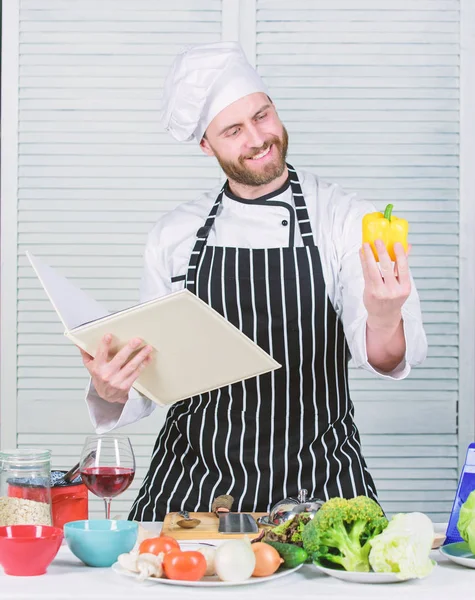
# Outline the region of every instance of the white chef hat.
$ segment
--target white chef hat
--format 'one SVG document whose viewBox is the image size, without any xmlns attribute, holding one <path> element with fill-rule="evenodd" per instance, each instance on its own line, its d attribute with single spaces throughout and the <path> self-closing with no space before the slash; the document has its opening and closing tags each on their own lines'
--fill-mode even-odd
<svg viewBox="0 0 475 600">
<path fill-rule="evenodd" d="M 172 65 L 165 82 L 160 118 L 161 122 L 174 138 L 180 141 L 201 140 L 209 124 L 218 113 L 232 103 L 243 97 L 256 92 L 268 93 L 267 88 L 255 69 L 250 65 L 240 45 L 236 42 L 219 42 L 188 47 L 178 55 Z"/>
</svg>

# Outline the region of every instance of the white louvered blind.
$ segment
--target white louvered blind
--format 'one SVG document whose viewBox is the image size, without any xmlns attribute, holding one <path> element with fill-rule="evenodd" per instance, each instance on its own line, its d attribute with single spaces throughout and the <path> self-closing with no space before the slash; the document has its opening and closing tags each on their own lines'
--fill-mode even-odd
<svg viewBox="0 0 475 600">
<path fill-rule="evenodd" d="M 410 220 L 411 265 L 420 295 L 429 345 L 428 359 L 403 382 L 380 381 L 364 371 L 351 369 L 351 389 L 365 454 L 387 512 L 422 510 L 441 522 L 448 517 L 457 483 L 458 337 L 459 35 L 459 0 L 333 0 L 294 0 L 290 8 L 285 0 L 257 0 L 257 67 L 269 85 L 272 96 L 289 131 L 291 158 L 295 165 L 306 168 L 374 202 L 380 210 L 391 201 L 396 214 Z"/>
<path fill-rule="evenodd" d="M 222 20 L 221 0 L 176 0 L 172 3 L 149 0 L 21 0 L 20 23 L 18 249 L 18 445 L 51 447 L 55 468 L 69 468 L 77 461 L 85 435 L 92 432 L 84 401 L 85 371 L 76 348 L 62 338 L 62 328 L 23 253 L 27 249 L 45 259 L 112 311 L 137 303 L 145 236 L 161 213 L 215 185 L 220 174 L 214 161 L 206 159 L 196 146 L 174 144 L 158 122 L 159 104 L 165 74 L 175 55 L 186 45 L 221 40 Z M 131 489 L 113 503 L 112 513 L 126 515 L 146 470 L 155 438 L 164 416 L 159 410 L 150 418 L 129 429 L 137 456 L 138 472 Z M 102 503 L 91 497 L 92 514 L 102 515 Z"/>
<path fill-rule="evenodd" d="M 389 384 L 352 370 L 351 387 L 366 457 L 387 511 L 423 510 L 439 521 L 447 517 L 457 480 L 458 334 L 458 304 L 459 0 L 293 0 L 257 0 L 257 21 L 246 25 L 257 29 L 257 67 L 268 83 L 290 135 L 292 161 L 369 199 L 380 208 L 392 200 L 396 213 L 411 221 L 412 266 L 421 297 L 430 347 L 428 360 L 404 382 Z M 136 302 L 145 235 L 160 214 L 215 184 L 219 176 L 217 167 L 195 147 L 173 144 L 158 122 L 158 106 L 165 70 L 184 44 L 221 40 L 222 0 L 177 0 L 169 8 L 160 0 L 21 0 L 20 22 L 18 248 L 18 445 L 52 447 L 56 467 L 67 468 L 77 461 L 84 436 L 92 430 L 84 405 L 85 372 L 75 347 L 62 338 L 62 328 L 24 257 L 25 248 L 42 257 L 113 311 Z M 126 514 L 144 473 L 164 413 L 160 412 L 130 428 L 139 468 L 132 489 L 113 503 L 113 513 Z M 101 514 L 102 506 L 94 500 L 92 514 Z"/>
</svg>

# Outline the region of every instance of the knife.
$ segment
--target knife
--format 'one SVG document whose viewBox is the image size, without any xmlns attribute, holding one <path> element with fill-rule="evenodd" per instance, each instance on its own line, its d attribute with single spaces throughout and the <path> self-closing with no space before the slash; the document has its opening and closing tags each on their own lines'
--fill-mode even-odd
<svg viewBox="0 0 475 600">
<path fill-rule="evenodd" d="M 244 513 L 237 513 L 227 512 L 225 513 L 218 513 L 219 519 L 219 523 L 218 532 L 223 534 L 256 533 L 258 532 L 258 526 L 254 518 L 250 514 Z"/>
</svg>

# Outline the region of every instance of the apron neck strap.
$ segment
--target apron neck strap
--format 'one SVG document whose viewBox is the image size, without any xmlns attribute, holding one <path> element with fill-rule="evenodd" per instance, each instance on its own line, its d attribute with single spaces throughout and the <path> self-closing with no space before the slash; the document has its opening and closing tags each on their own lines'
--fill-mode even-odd
<svg viewBox="0 0 475 600">
<path fill-rule="evenodd" d="M 305 246 L 313 246 L 315 245 L 309 217 L 304 197 L 297 173 L 295 169 L 291 165 L 287 163 L 287 167 L 289 172 L 290 182 L 298 222 L 301 235 Z"/>
</svg>

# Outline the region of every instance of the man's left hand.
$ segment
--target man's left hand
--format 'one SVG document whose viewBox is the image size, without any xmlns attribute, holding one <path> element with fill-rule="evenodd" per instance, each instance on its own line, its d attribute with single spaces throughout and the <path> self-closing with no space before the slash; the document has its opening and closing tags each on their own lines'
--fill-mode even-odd
<svg viewBox="0 0 475 600">
<path fill-rule="evenodd" d="M 372 329 L 389 329 L 398 327 L 401 321 L 401 309 L 411 292 L 411 283 L 407 256 L 402 245 L 398 242 L 394 246 L 396 261 L 393 265 L 384 243 L 377 239 L 375 243 L 379 258 L 379 268 L 369 244 L 364 244 L 360 252 L 360 256 L 365 283 L 363 299 L 368 315 L 368 327 Z"/>
</svg>

